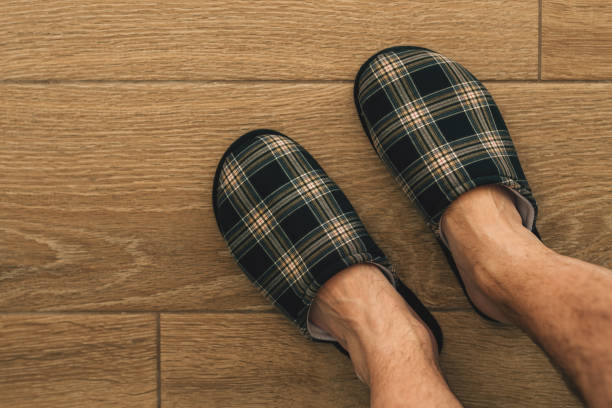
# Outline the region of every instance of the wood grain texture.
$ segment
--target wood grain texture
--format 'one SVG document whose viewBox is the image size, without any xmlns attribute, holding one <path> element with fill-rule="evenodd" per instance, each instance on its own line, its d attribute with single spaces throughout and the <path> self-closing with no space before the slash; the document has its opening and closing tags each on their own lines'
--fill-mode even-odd
<svg viewBox="0 0 612 408">
<path fill-rule="evenodd" d="M 155 407 L 157 402 L 156 357 L 156 326 L 155 317 L 151 315 L 90 315 L 72 314 L 66 315 L 16 314 L 12 315 L 0 315 L 0 407 L 35 407 L 39 408 L 62 407 Z"/>
<path fill-rule="evenodd" d="M 473 0 L 389 2 L 361 0 L 330 0 L 311 2 L 296 0 L 253 1 L 189 0 L 156 1 L 146 0 L 125 0 L 108 3 L 91 0 L 18 1 L 8 0 L 0 4 L 0 79 L 138 79 L 352 79 L 362 62 L 379 49 L 397 45 L 419 45 L 437 50 L 466 64 L 481 78 L 537 78 L 538 40 L 538 4 L 530 0 Z"/>
<path fill-rule="evenodd" d="M 429 306 L 437 308 L 469 307 L 435 240 L 371 148 L 354 112 L 351 84 L 267 84 L 231 83 L 90 84 L 0 85 L 0 219 L 0 311 L 104 310 L 108 311 L 193 310 L 272 310 L 268 304 L 242 275 L 218 233 L 211 208 L 212 176 L 221 154 L 234 138 L 253 128 L 265 127 L 280 130 L 305 146 L 347 194 L 377 242 L 395 263 L 400 274 Z M 608 267 L 612 266 L 612 169 L 609 165 L 612 105 L 612 84 L 541 84 L 491 83 L 490 87 L 505 116 L 541 209 L 539 223 L 545 242 L 560 252 Z"/>
<path fill-rule="evenodd" d="M 290 322 L 279 314 L 162 314 L 161 325 L 162 406 L 168 408 L 201 406 L 212 407 L 285 407 L 289 406 L 310 407 L 347 407 L 367 406 L 369 401 L 368 389 L 355 378 L 350 360 L 330 345 L 311 342 L 304 339 Z"/>
<path fill-rule="evenodd" d="M 436 312 L 435 314 L 445 334 L 445 347 L 441 355 L 441 367 L 451 389 L 458 397 L 465 407 L 509 407 L 568 408 L 583 406 L 569 390 L 561 376 L 538 347 L 519 329 L 508 326 L 494 324 L 486 321 L 471 311 Z"/>
<path fill-rule="evenodd" d="M 542 79 L 612 79 L 612 3 L 598 0 L 566 0 L 562 1 L 542 0 Z"/>
<path fill-rule="evenodd" d="M 282 407 L 298 405 L 302 407 L 367 407 L 369 402 L 368 389 L 356 378 L 349 360 L 330 345 L 308 342 L 300 336 L 294 326 L 278 314 L 164 314 L 161 321 L 162 335 L 162 406 L 172 408 L 189 407 L 200 405 L 211 407 Z M 436 316 L 444 328 L 447 343 L 441 357 L 442 367 L 452 389 L 467 407 L 579 407 L 578 403 L 566 388 L 560 377 L 537 347 L 517 329 L 497 327 L 485 322 L 471 312 L 437 312 Z"/>
</svg>

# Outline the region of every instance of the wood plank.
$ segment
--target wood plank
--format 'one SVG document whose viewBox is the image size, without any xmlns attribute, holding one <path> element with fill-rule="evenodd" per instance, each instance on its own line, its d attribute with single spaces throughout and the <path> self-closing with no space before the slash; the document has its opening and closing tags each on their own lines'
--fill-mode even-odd
<svg viewBox="0 0 612 408">
<path fill-rule="evenodd" d="M 288 321 L 278 314 L 163 314 L 161 322 L 162 334 L 162 406 L 171 408 L 188 407 L 204 403 L 207 407 L 283 407 L 298 404 L 304 407 L 367 407 L 369 400 L 367 387 L 360 383 L 354 374 L 349 360 L 329 345 L 309 342 L 302 338 Z M 445 331 L 447 344 L 441 358 L 442 367 L 452 389 L 467 407 L 575 407 L 579 406 L 547 359 L 531 341 L 517 329 L 497 327 L 485 322 L 471 312 L 439 312 L 435 314 Z"/>
<path fill-rule="evenodd" d="M 599 0 L 566 0 L 562 1 L 542 0 L 542 79 L 612 79 L 612 3 Z"/>
<path fill-rule="evenodd" d="M 426 46 L 458 59 L 483 78 L 537 78 L 538 26 L 538 4 L 530 0 L 488 0 L 431 2 L 424 0 L 386 4 L 364 0 L 333 0 L 310 2 L 295 0 L 277 0 L 264 2 L 207 0 L 177 0 L 158 2 L 147 0 L 125 0 L 110 4 L 89 0 L 56 0 L 52 2 L 37 0 L 33 1 L 4 1 L 0 7 L 0 79 L 138 79 L 351 79 L 365 59 L 380 49 L 401 44 Z"/>
<path fill-rule="evenodd" d="M 303 144 L 346 192 L 377 242 L 394 262 L 400 274 L 429 306 L 446 308 L 469 307 L 430 232 L 370 147 L 354 112 L 351 84 L 215 84 L 57 84 L 45 85 L 3 84 L 0 88 L 0 210 L 0 311 L 100 310 L 117 311 L 162 310 L 272 310 L 237 268 L 217 230 L 210 204 L 213 173 L 221 154 L 234 138 L 252 128 L 265 127 L 280 130 Z M 541 208 L 539 224 L 546 242 L 560 252 L 606 266 L 612 266 L 612 169 L 609 165 L 612 103 L 609 97 L 612 84 L 537 84 L 495 83 L 489 84 L 505 115 Z"/>
<path fill-rule="evenodd" d="M 155 407 L 157 403 L 157 387 L 156 326 L 155 317 L 151 315 L 88 315 L 84 314 L 52 315 L 40 315 L 17 314 L 13 315 L 0 315 L 0 407 L 66 407 Z"/>
<path fill-rule="evenodd" d="M 441 356 L 442 369 L 451 389 L 458 397 L 465 407 L 535 407 L 566 408 L 583 406 L 568 389 L 563 379 L 544 354 L 524 333 L 517 328 L 489 323 L 470 311 L 436 312 L 435 314 L 444 331 L 445 339 L 445 347 Z"/>
<path fill-rule="evenodd" d="M 209 407 L 285 407 L 289 406 L 312 407 L 346 407 L 367 406 L 369 398 L 366 387 L 355 378 L 350 361 L 332 346 L 306 341 L 297 331 L 294 325 L 279 314 L 250 313 L 246 314 L 161 314 L 161 329 L 162 406 L 167 408 L 190 407 L 198 405 Z"/>
</svg>

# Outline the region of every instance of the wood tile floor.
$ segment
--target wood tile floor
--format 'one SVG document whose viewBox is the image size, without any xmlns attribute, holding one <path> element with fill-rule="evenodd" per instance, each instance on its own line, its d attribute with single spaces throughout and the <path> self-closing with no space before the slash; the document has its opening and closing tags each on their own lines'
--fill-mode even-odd
<svg viewBox="0 0 612 408">
<path fill-rule="evenodd" d="M 261 126 L 282 131 L 307 147 L 350 198 L 370 231 L 409 283 L 439 318 L 448 339 L 441 362 L 451 387 L 468 407 L 575 407 L 579 405 L 544 355 L 517 329 L 493 326 L 479 319 L 470 308 L 431 234 L 370 148 L 353 108 L 351 80 L 362 62 L 379 49 L 400 44 L 426 46 L 459 61 L 484 80 L 501 107 L 541 207 L 540 228 L 547 245 L 566 254 L 612 268 L 612 3 L 601 0 L 472 0 L 382 2 L 361 0 L 308 1 L 130 0 L 107 2 L 88 0 L 6 0 L 0 6 L 0 407 L 367 407 L 368 391 L 354 376 L 349 361 L 329 345 L 308 343 L 254 290 L 235 265 L 216 228 L 210 204 L 211 181 L 218 158 L 234 138 Z"/>
</svg>

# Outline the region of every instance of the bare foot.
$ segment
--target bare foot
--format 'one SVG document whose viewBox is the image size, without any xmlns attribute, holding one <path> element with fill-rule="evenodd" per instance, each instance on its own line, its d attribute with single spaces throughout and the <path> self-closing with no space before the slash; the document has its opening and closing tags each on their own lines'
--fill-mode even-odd
<svg viewBox="0 0 612 408">
<path fill-rule="evenodd" d="M 477 308 L 486 315 L 501 322 L 509 323 L 513 320 L 508 309 L 496 296 L 494 289 L 499 286 L 499 280 L 503 278 L 496 274 L 510 270 L 521 270 L 519 266 L 527 258 L 536 256 L 540 252 L 550 252 L 531 232 L 522 225 L 522 221 L 514 203 L 512 193 L 502 186 L 494 185 L 485 185 L 469 191 L 453 202 L 445 212 L 441 220 L 441 226 L 469 297 Z"/>
<path fill-rule="evenodd" d="M 410 349 L 415 348 L 433 360 L 437 358 L 437 347 L 433 336 L 427 327 L 397 292 L 379 269 L 371 264 L 358 264 L 343 270 L 327 282 L 320 290 L 310 312 L 311 321 L 332 334 L 339 342 L 349 352 L 359 378 L 366 383 L 370 384 L 372 363 L 368 360 L 369 354 L 375 353 L 378 359 L 386 358 L 386 354 L 394 351 L 400 345 Z"/>
<path fill-rule="evenodd" d="M 437 361 L 437 347 L 433 336 L 427 327 L 397 292 L 378 268 L 368 264 L 360 264 L 349 267 L 337 274 L 321 288 L 310 310 L 310 318 L 313 323 L 332 334 L 349 353 L 358 377 L 371 387 L 371 407 L 448 406 L 460 406 L 440 373 Z"/>
<path fill-rule="evenodd" d="M 469 295 L 476 306 L 484 313 L 498 320 L 513 323 L 522 329 L 541 346 L 569 380 L 574 383 L 590 407 L 610 407 L 612 403 L 612 353 L 610 347 L 612 336 L 612 271 L 605 268 L 555 253 L 524 227 L 509 192 L 500 186 L 482 186 L 462 195 L 446 210 L 442 220 L 442 228 Z"/>
</svg>

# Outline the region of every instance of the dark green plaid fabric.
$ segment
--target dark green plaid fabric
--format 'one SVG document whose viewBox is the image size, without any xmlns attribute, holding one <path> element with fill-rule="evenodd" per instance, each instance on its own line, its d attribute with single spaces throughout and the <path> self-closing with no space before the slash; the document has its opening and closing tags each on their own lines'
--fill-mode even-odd
<svg viewBox="0 0 612 408">
<path fill-rule="evenodd" d="M 351 265 L 361 263 L 373 263 L 384 269 L 398 290 L 432 330 L 441 343 L 440 330 L 432 316 L 408 289 L 403 286 L 392 271 L 391 264 L 369 235 L 349 201 L 308 152 L 295 142 L 280 133 L 268 130 L 259 130 L 248 133 L 232 144 L 219 163 L 213 189 L 213 206 L 219 229 L 242 270 L 267 298 L 298 326 L 303 334 L 310 338 L 307 321 L 308 310 L 319 288 L 333 275 Z"/>
<path fill-rule="evenodd" d="M 500 112 L 492 97 L 483 84 L 461 65 L 431 50 L 415 47 L 395 47 L 380 52 L 372 57 L 362 66 L 355 80 L 355 103 L 364 128 L 381 159 L 387 164 L 407 195 L 418 207 L 435 233 L 439 236 L 439 219 L 450 203 L 463 193 L 477 186 L 496 183 L 510 188 L 526 199 L 530 211 L 520 211 L 528 228 L 532 228 L 538 208 L 520 164 L 512 141 Z"/>
</svg>

